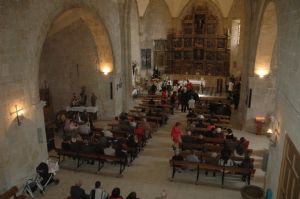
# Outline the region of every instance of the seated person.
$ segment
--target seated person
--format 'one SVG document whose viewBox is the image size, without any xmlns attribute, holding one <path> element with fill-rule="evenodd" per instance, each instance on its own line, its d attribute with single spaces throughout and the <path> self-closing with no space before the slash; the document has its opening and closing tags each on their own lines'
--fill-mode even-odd
<svg viewBox="0 0 300 199">
<path fill-rule="evenodd" d="M 221 152 L 220 160 L 220 164 L 224 166 L 230 165 L 232 164 L 233 166 L 233 163 L 231 159 L 230 159 L 232 152 L 229 148 L 227 144 L 225 143 L 223 148 Z"/>
<path fill-rule="evenodd" d="M 106 129 L 102 131 L 104 132 L 103 133 L 105 137 L 109 138 L 113 138 L 113 133 L 110 131 Z"/>
<path fill-rule="evenodd" d="M 249 156 L 245 156 L 245 157 L 240 166 L 240 167 L 248 169 L 253 169 L 254 167 L 253 163 L 250 158 Z M 245 174 L 243 174 L 242 179 L 244 182 L 246 179 L 247 175 Z"/>
<path fill-rule="evenodd" d="M 96 181 L 95 183 L 95 187 L 92 191 L 91 189 L 90 198 L 91 199 L 108 199 L 109 196 L 107 192 L 104 191 L 101 187 L 101 183 L 100 181 Z"/>
<path fill-rule="evenodd" d="M 71 140 L 70 147 L 71 151 L 75 152 L 79 152 L 80 150 L 80 144 L 78 143 L 76 138 L 74 136 Z"/>
<path fill-rule="evenodd" d="M 128 162 L 127 147 L 127 146 L 119 141 L 118 141 L 115 152 L 115 155 L 120 158 L 124 160 L 127 165 Z"/>
<path fill-rule="evenodd" d="M 152 130 L 151 126 L 150 126 L 149 122 L 147 122 L 146 118 L 145 118 L 141 119 L 141 120 L 139 124 L 139 127 L 143 128 L 145 131 L 145 135 L 147 139 L 150 138 L 151 138 Z"/>
<path fill-rule="evenodd" d="M 224 133 L 223 133 L 221 128 L 216 128 L 215 131 L 215 137 L 217 138 L 224 139 Z"/>
<path fill-rule="evenodd" d="M 197 140 L 193 137 L 192 138 L 192 134 L 191 131 L 187 131 L 187 134 L 186 135 L 182 135 L 181 137 L 182 143 L 189 144 L 197 144 Z"/>
<path fill-rule="evenodd" d="M 123 198 L 120 194 L 120 188 L 114 188 L 112 191 L 111 195 L 109 199 L 123 199 Z"/>
<path fill-rule="evenodd" d="M 71 150 L 70 146 L 70 142 L 65 139 L 64 139 L 62 143 L 61 144 L 61 149 L 64 150 L 68 150 L 66 151 Z"/>
<path fill-rule="evenodd" d="M 143 143 L 141 142 L 145 141 L 146 136 L 145 135 L 145 129 L 141 128 L 138 124 L 134 130 L 134 135 L 137 137 L 138 143 Z"/>
<path fill-rule="evenodd" d="M 104 148 L 104 154 L 106 155 L 115 156 L 115 149 L 113 147 L 111 142 L 109 142 L 108 141 L 107 146 L 108 147 Z"/>
<path fill-rule="evenodd" d="M 147 103 L 150 105 L 155 105 L 155 103 L 153 99 L 149 99 L 151 100 Z"/>
<path fill-rule="evenodd" d="M 203 120 L 199 120 L 198 123 L 197 122 L 195 126 L 198 128 L 207 128 L 207 127 L 204 123 L 203 125 Z"/>
<path fill-rule="evenodd" d="M 209 125 L 207 127 L 208 130 L 212 130 L 216 128 L 216 127 L 213 122 L 212 123 L 209 119 L 208 123 L 209 121 Z"/>
<path fill-rule="evenodd" d="M 249 143 L 249 141 L 245 141 L 247 140 L 243 137 L 241 137 L 236 147 L 234 153 L 235 151 L 235 156 L 245 156 L 246 154 Z"/>
<path fill-rule="evenodd" d="M 91 133 L 90 124 L 88 123 L 86 123 L 79 126 L 79 132 L 80 134 L 89 135 Z"/>
<path fill-rule="evenodd" d="M 89 197 L 90 196 L 86 195 L 85 190 L 81 188 L 82 183 L 80 182 L 82 181 L 77 181 L 79 182 L 76 182 L 74 186 L 71 186 L 70 193 L 71 197 L 75 199 L 89 199 Z"/>
<path fill-rule="evenodd" d="M 227 140 L 231 140 L 235 138 L 234 137 L 233 133 L 231 129 L 227 129 L 227 133 L 226 138 Z"/>
<path fill-rule="evenodd" d="M 196 118 L 197 116 L 197 114 L 195 114 L 194 110 L 193 110 L 189 111 L 189 112 L 186 117 L 189 118 Z"/>
<path fill-rule="evenodd" d="M 192 149 L 190 152 L 190 154 L 188 154 L 185 158 L 186 161 L 193 162 L 200 162 L 199 158 L 198 157 L 194 152 Z"/>
<path fill-rule="evenodd" d="M 204 160 L 205 163 L 212 165 L 218 165 L 219 163 L 219 158 L 217 153 L 215 152 L 210 152 L 212 153 L 208 153 L 208 155 Z M 209 174 L 208 173 L 208 171 L 205 171 L 205 175 Z M 214 170 L 213 175 L 214 176 L 216 175 L 215 172 Z"/>
<path fill-rule="evenodd" d="M 84 110 L 81 114 L 80 112 L 80 117 L 83 122 L 88 122 L 89 120 L 89 112 L 88 114 L 87 110 Z"/>
</svg>

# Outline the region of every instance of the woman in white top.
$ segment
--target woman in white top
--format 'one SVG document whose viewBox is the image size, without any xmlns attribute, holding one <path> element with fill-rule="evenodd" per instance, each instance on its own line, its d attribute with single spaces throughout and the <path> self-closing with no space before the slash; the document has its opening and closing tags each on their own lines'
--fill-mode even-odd
<svg viewBox="0 0 300 199">
<path fill-rule="evenodd" d="M 188 106 L 189 110 L 191 110 L 195 109 L 195 101 L 193 97 L 191 97 L 191 98 L 188 102 Z"/>
</svg>

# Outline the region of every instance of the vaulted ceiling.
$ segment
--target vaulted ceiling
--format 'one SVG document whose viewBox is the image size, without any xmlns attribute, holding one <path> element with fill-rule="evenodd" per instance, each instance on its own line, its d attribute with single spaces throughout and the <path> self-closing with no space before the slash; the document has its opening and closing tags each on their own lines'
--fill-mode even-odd
<svg viewBox="0 0 300 199">
<path fill-rule="evenodd" d="M 168 6 L 172 17 L 178 17 L 185 6 L 187 5 L 189 1 L 193 1 L 191 0 L 164 0 Z M 207 1 L 211 1 L 217 6 L 218 6 L 222 13 L 223 17 L 227 17 L 231 8 L 232 4 L 234 0 L 209 0 Z M 148 6 L 151 0 L 137 0 L 138 7 L 139 11 L 139 15 L 142 17 L 145 13 Z"/>
</svg>

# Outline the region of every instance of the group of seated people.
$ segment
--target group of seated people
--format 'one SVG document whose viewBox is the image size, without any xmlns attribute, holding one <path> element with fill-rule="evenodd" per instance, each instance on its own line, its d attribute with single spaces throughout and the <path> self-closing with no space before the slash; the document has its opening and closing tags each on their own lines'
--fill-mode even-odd
<svg viewBox="0 0 300 199">
<path fill-rule="evenodd" d="M 230 104 L 226 103 L 220 101 L 216 102 L 201 101 L 198 103 L 198 107 L 201 108 L 206 108 L 211 112 L 209 113 L 214 113 L 218 115 L 232 116 L 231 115 L 231 108 Z"/>
<path fill-rule="evenodd" d="M 224 147 L 219 154 L 215 151 L 205 151 L 205 147 L 201 150 L 197 150 L 208 155 L 204 159 L 200 159 L 191 148 L 190 153 L 184 157 L 177 153 L 173 158 L 173 160 L 184 160 L 192 162 L 200 162 L 207 163 L 215 165 L 230 166 L 238 166 L 244 168 L 253 169 L 253 163 L 251 160 L 247 151 L 249 145 L 249 141 L 242 137 L 238 140 L 233 134 L 231 129 L 227 129 L 227 130 L 222 136 L 218 135 L 221 133 L 221 128 L 212 129 L 212 131 L 208 131 L 212 137 L 224 139 L 224 142 L 220 145 Z M 181 135 L 182 144 L 201 144 L 216 145 L 212 143 L 205 143 L 205 137 L 207 137 L 207 134 L 198 134 L 197 136 L 193 136 L 191 131 L 188 131 L 186 135 Z M 246 179 L 246 175 L 243 175 L 242 180 L 245 181 Z M 239 158 L 233 158 L 237 156 Z"/>
<path fill-rule="evenodd" d="M 93 125 L 93 122 L 91 118 L 90 120 L 90 114 L 85 111 L 81 112 L 70 112 L 66 114 L 65 115 L 62 126 L 64 134 L 64 137 L 68 137 L 65 139 L 70 139 L 70 138 L 75 136 L 78 134 L 86 135 L 90 135 L 91 133 L 91 129 Z"/>
<path fill-rule="evenodd" d="M 120 188 L 117 187 L 112 190 L 111 194 L 110 194 L 104 190 L 102 186 L 100 181 L 96 181 L 95 183 L 95 187 L 90 192 L 90 194 L 87 194 L 85 190 L 82 187 L 81 189 L 82 184 L 81 181 L 79 181 L 74 184 L 76 185 L 71 186 L 70 191 L 70 195 L 69 199 L 123 199 Z M 130 192 L 126 198 L 127 199 L 138 199 L 136 192 Z"/>
</svg>

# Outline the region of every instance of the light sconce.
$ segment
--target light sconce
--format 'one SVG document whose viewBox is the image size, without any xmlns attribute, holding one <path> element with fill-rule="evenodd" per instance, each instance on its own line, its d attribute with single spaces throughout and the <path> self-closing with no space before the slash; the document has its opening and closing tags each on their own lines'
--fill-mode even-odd
<svg viewBox="0 0 300 199">
<path fill-rule="evenodd" d="M 263 78 L 270 73 L 269 72 L 267 69 L 263 68 L 260 68 L 255 71 L 255 73 L 261 78 Z"/>
<path fill-rule="evenodd" d="M 101 70 L 106 77 L 111 71 L 111 69 L 108 65 L 104 65 L 101 69 Z"/>
<path fill-rule="evenodd" d="M 12 115 L 16 114 L 16 115 L 18 126 L 21 126 L 21 117 L 22 117 L 24 113 L 24 109 L 22 108 L 18 108 L 17 104 L 16 106 L 15 104 L 15 111 L 11 112 L 10 111 L 10 115 Z"/>
<path fill-rule="evenodd" d="M 275 147 L 276 147 L 277 143 L 277 134 L 278 133 L 274 132 L 273 131 L 270 127 L 267 131 L 267 133 L 269 137 L 270 142 L 270 146 Z"/>
</svg>

